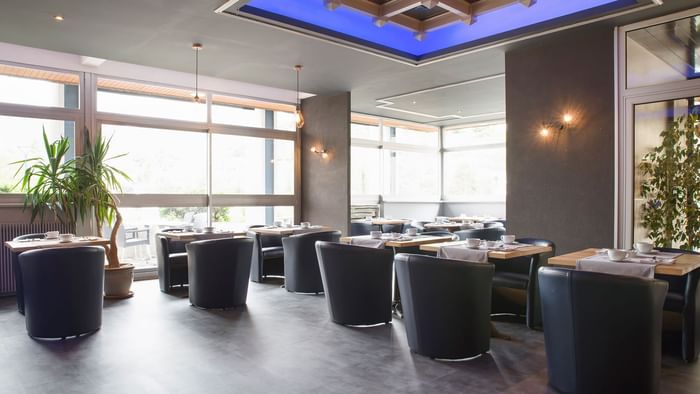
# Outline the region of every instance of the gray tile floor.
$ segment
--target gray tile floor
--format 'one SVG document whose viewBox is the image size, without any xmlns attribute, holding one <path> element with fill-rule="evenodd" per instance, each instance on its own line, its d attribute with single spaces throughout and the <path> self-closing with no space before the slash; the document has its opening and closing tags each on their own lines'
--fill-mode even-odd
<svg viewBox="0 0 700 394">
<path fill-rule="evenodd" d="M 493 340 L 491 354 L 466 362 L 438 362 L 412 353 L 408 350 L 404 328 L 400 319 L 390 325 L 363 329 L 340 326 L 328 321 L 324 296 L 290 294 L 279 287 L 279 283 L 261 284 L 251 283 L 247 307 L 224 311 L 206 311 L 190 307 L 184 293 L 174 296 L 161 293 L 155 280 L 134 283 L 136 295 L 133 299 L 105 303 L 102 329 L 93 335 L 75 340 L 44 342 L 32 340 L 26 334 L 23 317 L 15 311 L 14 297 L 0 300 L 0 393 L 323 393 L 545 393 L 547 377 L 542 333 L 529 330 L 519 323 L 496 322 L 498 329 L 514 337 L 513 341 Z M 674 356 L 665 356 L 663 366 L 663 393 L 700 393 L 700 364 L 686 365 Z"/>
</svg>

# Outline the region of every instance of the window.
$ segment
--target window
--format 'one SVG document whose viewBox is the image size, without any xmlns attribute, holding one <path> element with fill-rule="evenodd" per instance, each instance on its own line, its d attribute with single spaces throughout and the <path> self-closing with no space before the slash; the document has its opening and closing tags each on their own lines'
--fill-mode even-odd
<svg viewBox="0 0 700 394">
<path fill-rule="evenodd" d="M 384 194 L 394 199 L 409 200 L 413 201 L 430 199 L 431 200 L 439 200 L 439 181 L 440 177 L 439 166 L 439 154 L 407 151 L 384 150 L 384 171 L 385 175 Z"/>
<path fill-rule="evenodd" d="M 379 141 L 381 136 L 380 129 L 379 125 L 373 125 L 358 123 L 351 123 L 351 139 L 363 139 L 368 140 Z"/>
<path fill-rule="evenodd" d="M 294 141 L 277 140 L 220 134 L 213 134 L 212 139 L 212 193 L 217 194 L 294 194 Z"/>
<path fill-rule="evenodd" d="M 239 206 L 237 207 L 213 207 L 214 215 L 212 225 L 218 228 L 236 231 L 242 231 L 247 229 L 250 225 L 261 224 L 271 225 L 276 221 L 292 223 L 294 219 L 294 206 L 277 206 L 273 207 L 257 206 L 247 206 L 243 207 Z"/>
<path fill-rule="evenodd" d="M 368 148 L 351 146 L 351 195 L 377 195 L 381 194 L 381 174 L 382 170 L 381 161 L 381 150 L 376 148 Z"/>
<path fill-rule="evenodd" d="M 385 199 L 411 201 L 438 200 L 440 196 L 440 177 L 439 128 L 435 127 L 395 120 L 372 117 L 368 115 L 353 114 L 351 132 L 353 144 L 351 148 L 351 194 L 356 197 L 371 195 L 383 195 Z"/>
<path fill-rule="evenodd" d="M 6 65 L 0 64 L 0 103 L 20 104 L 41 107 L 49 107 L 73 109 L 79 109 L 79 75 L 71 73 L 65 73 Z"/>
<path fill-rule="evenodd" d="M 504 202 L 506 197 L 506 152 L 505 148 L 506 128 L 504 123 L 484 125 L 464 126 L 444 130 L 443 137 L 443 145 L 445 149 L 443 157 L 443 192 L 446 199 L 451 200 L 474 202 Z"/>
<path fill-rule="evenodd" d="M 383 128 L 384 130 L 384 142 L 393 142 L 403 144 L 416 145 L 438 148 L 438 129 L 433 127 L 427 128 L 420 128 L 414 129 L 403 127 L 399 127 L 395 126 L 396 122 L 389 123 L 385 123 Z"/>
<path fill-rule="evenodd" d="M 106 79 L 99 78 L 97 85 L 97 111 L 110 113 L 187 121 L 207 122 L 207 106 L 201 102 L 197 103 L 192 100 L 193 94 L 188 90 L 142 84 L 135 82 Z"/>
<path fill-rule="evenodd" d="M 8 131 L 3 136 L 2 149 L 0 149 L 0 193 L 19 192 L 15 187 L 21 174 L 15 175 L 16 171 L 21 167 L 9 163 L 37 157 L 45 157 L 45 150 L 42 137 L 42 131 L 46 131 L 49 142 L 54 141 L 64 136 L 73 141 L 75 132 L 75 122 L 70 121 L 4 116 L 0 116 L 0 130 Z M 69 158 L 74 157 L 74 144 L 71 142 L 71 152 Z"/>
<path fill-rule="evenodd" d="M 110 151 L 113 155 L 126 154 L 113 160 L 111 164 L 127 173 L 132 181 L 122 182 L 124 193 L 147 194 L 205 194 L 207 190 L 207 142 L 205 133 L 190 132 L 105 124 L 102 128 L 102 134 L 108 138 L 112 137 Z"/>
<path fill-rule="evenodd" d="M 257 100 L 228 96 L 217 95 L 213 95 L 212 100 L 212 122 L 218 124 L 249 127 L 274 129 L 279 130 L 296 132 L 296 126 L 294 113 L 295 107 L 287 104 L 281 104 L 265 102 Z"/>
</svg>

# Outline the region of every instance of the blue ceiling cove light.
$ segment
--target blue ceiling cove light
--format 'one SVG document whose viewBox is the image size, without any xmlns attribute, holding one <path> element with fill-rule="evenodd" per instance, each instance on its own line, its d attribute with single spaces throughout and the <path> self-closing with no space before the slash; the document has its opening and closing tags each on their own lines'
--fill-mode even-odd
<svg viewBox="0 0 700 394">
<path fill-rule="evenodd" d="M 460 22 L 446 25 L 426 33 L 422 40 L 416 39 L 413 31 L 392 23 L 379 27 L 373 23 L 373 17 L 342 5 L 330 11 L 322 0 L 250 0 L 239 10 L 240 14 L 281 24 L 300 30 L 327 36 L 336 40 L 340 39 L 411 60 L 420 61 L 481 44 L 485 41 L 524 33 L 535 28 L 549 27 L 556 23 L 570 23 L 587 18 L 605 14 L 638 4 L 637 0 L 537 0 L 529 7 L 516 3 L 477 16 L 475 23 L 470 25 Z"/>
</svg>

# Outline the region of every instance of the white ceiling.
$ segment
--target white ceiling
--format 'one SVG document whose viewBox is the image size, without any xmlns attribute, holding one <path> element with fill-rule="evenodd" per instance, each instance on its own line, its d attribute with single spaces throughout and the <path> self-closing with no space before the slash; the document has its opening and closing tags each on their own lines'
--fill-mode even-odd
<svg viewBox="0 0 700 394">
<path fill-rule="evenodd" d="M 295 89 L 293 64 L 303 64 L 302 90 L 316 94 L 351 91 L 353 111 L 437 124 L 452 124 L 460 120 L 437 120 L 407 113 L 377 108 L 377 99 L 390 97 L 503 73 L 505 69 L 503 47 L 485 50 L 418 68 L 258 23 L 213 13 L 224 0 L 2 0 L 0 11 L 0 41 L 70 53 L 187 72 L 193 70 L 192 42 L 201 42 L 205 47 L 200 56 L 200 72 L 205 75 L 287 89 Z M 474 112 L 504 112 L 505 84 L 493 82 L 481 85 L 469 85 L 417 94 L 409 103 L 397 101 L 395 106 L 438 115 L 460 111 L 460 115 L 468 116 Z M 690 6 L 695 1 L 675 0 L 674 7 Z M 57 14 L 65 16 L 64 22 L 55 22 L 51 17 Z"/>
</svg>

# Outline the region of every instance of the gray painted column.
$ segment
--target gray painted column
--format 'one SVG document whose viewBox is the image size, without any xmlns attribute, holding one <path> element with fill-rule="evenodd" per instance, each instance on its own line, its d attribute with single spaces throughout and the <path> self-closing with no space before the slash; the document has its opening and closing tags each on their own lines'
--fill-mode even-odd
<svg viewBox="0 0 700 394">
<path fill-rule="evenodd" d="M 301 219 L 316 224 L 329 226 L 348 234 L 350 213 L 350 92 L 334 95 L 321 95 L 302 100 L 302 109 L 305 119 L 305 124 L 301 131 L 301 182 L 302 186 Z M 311 147 L 324 148 L 328 151 L 328 158 L 324 158 L 319 154 L 311 152 Z"/>
</svg>

